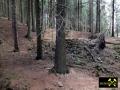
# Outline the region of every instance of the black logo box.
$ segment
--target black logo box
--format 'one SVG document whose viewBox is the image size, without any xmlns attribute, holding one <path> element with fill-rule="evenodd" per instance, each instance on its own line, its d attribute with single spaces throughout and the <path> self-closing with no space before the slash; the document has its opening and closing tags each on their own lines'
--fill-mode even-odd
<svg viewBox="0 0 120 90">
<path fill-rule="evenodd" d="M 116 77 L 99 77 L 99 88 L 118 88 L 118 78 Z M 109 81 L 107 80 L 111 79 L 112 83 L 115 79 L 116 81 L 115 82 L 110 84 L 110 87 L 109 85 Z M 114 85 L 115 85 L 115 86 L 114 87 Z"/>
</svg>

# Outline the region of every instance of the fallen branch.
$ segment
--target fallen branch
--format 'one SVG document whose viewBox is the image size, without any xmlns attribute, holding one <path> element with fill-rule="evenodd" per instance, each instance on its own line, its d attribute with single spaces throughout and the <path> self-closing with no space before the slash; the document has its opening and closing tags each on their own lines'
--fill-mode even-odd
<svg viewBox="0 0 120 90">
<path fill-rule="evenodd" d="M 120 45 L 120 43 L 119 43 L 107 42 L 106 40 L 106 44 L 111 44 L 116 45 Z"/>
<path fill-rule="evenodd" d="M 97 59 L 96 59 L 94 54 L 93 54 L 92 50 L 85 46 L 84 45 L 84 49 L 90 54 L 88 55 L 92 55 L 91 56 L 94 61 L 97 61 Z"/>
</svg>

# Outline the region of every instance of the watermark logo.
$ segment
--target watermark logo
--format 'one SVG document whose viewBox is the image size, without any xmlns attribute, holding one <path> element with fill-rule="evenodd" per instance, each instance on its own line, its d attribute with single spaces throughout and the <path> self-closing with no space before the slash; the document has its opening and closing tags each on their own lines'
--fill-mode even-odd
<svg viewBox="0 0 120 90">
<path fill-rule="evenodd" d="M 99 80 L 99 88 L 118 88 L 118 78 L 116 77 L 100 77 Z"/>
</svg>

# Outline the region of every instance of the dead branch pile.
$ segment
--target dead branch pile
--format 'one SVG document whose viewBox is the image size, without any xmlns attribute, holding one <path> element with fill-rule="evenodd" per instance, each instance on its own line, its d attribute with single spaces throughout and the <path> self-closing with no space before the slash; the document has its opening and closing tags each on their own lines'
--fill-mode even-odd
<svg viewBox="0 0 120 90">
<path fill-rule="evenodd" d="M 98 62 L 96 61 L 101 61 L 101 59 L 99 55 L 99 54 L 103 49 L 104 51 L 105 45 L 105 38 L 104 34 L 100 34 L 96 39 L 89 40 L 91 39 L 86 40 L 82 39 L 84 40 L 74 39 L 67 39 L 66 42 L 67 53 L 69 53 L 69 52 L 73 54 L 78 54 L 82 56 L 83 53 L 81 52 L 86 52 L 88 55 L 89 53 L 89 55 L 92 59 L 93 61 Z"/>
</svg>

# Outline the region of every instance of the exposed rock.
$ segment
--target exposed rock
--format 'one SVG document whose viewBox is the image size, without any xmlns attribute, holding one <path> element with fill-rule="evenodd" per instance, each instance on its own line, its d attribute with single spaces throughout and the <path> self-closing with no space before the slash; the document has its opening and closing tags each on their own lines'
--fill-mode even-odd
<svg viewBox="0 0 120 90">
<path fill-rule="evenodd" d="M 60 82 L 57 82 L 58 86 L 59 87 L 63 87 L 64 86 L 62 82 L 58 81 Z"/>
</svg>

